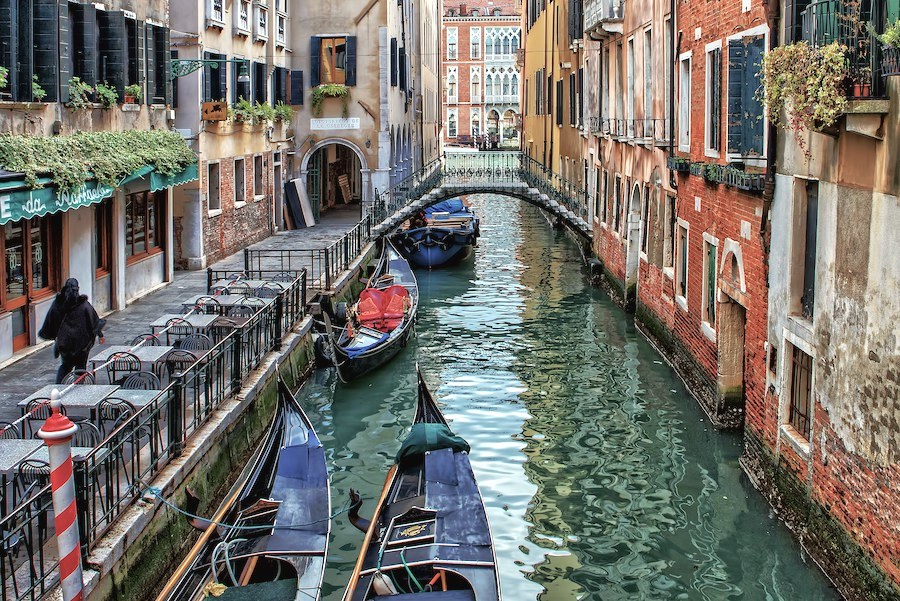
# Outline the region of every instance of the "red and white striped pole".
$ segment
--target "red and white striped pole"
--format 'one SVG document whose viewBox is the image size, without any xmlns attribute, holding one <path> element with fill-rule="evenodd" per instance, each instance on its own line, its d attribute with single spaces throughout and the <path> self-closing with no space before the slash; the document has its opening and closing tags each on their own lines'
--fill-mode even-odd
<svg viewBox="0 0 900 601">
<path fill-rule="evenodd" d="M 71 441 L 77 429 L 76 425 L 60 412 L 59 390 L 55 389 L 51 393 L 51 403 L 52 413 L 38 432 L 38 436 L 43 439 L 48 448 L 52 499 L 55 517 L 55 526 L 59 555 L 59 569 L 63 601 L 82 601 L 83 585 L 79 532 L 77 517 Z"/>
</svg>

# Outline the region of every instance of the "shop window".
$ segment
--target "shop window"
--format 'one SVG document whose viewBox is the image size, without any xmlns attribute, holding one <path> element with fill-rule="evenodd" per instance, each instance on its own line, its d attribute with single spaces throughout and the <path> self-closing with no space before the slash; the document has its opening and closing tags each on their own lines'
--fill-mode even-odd
<svg viewBox="0 0 900 601">
<path fill-rule="evenodd" d="M 207 177 L 206 181 L 207 193 L 207 205 L 208 211 L 215 211 L 221 209 L 220 187 L 220 168 L 218 163 L 210 162 L 207 165 Z"/>
<path fill-rule="evenodd" d="M 94 219 L 95 223 L 94 240 L 95 244 L 94 257 L 96 276 L 106 275 L 111 269 L 113 220 L 112 215 L 112 199 L 107 199 L 94 206 Z"/>
<path fill-rule="evenodd" d="M 254 157 L 254 194 L 257 198 L 264 194 L 263 179 L 264 172 L 263 159 L 263 155 L 258 155 Z"/>
<path fill-rule="evenodd" d="M 155 192 L 143 191 L 126 195 L 125 212 L 125 243 L 126 257 L 131 261 L 159 251 L 162 247 L 160 234 L 162 226 L 163 206 L 165 199 L 165 192 Z"/>
<path fill-rule="evenodd" d="M 246 201 L 245 167 L 245 162 L 244 158 L 234 158 L 234 197 L 235 203 L 241 203 Z"/>
<path fill-rule="evenodd" d="M 812 357 L 794 346 L 788 345 L 791 350 L 791 356 L 789 410 L 788 421 L 795 431 L 806 440 L 810 440 L 811 428 L 811 392 L 812 370 Z"/>
</svg>

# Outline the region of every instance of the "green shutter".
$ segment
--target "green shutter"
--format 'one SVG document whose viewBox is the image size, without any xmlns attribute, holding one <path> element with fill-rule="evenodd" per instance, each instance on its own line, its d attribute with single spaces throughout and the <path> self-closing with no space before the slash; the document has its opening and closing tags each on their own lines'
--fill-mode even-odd
<svg viewBox="0 0 900 601">
<path fill-rule="evenodd" d="M 18 79 L 15 83 L 15 87 L 9 86 L 13 93 L 13 99 L 21 101 L 32 101 L 32 77 L 34 70 L 33 55 L 34 51 L 33 32 L 33 4 L 29 2 L 20 2 L 18 8 L 18 35 L 14 42 L 18 42 L 17 58 L 17 73 Z"/>
<path fill-rule="evenodd" d="M 765 39 L 762 35 L 744 38 L 746 58 L 742 94 L 742 109 L 743 127 L 742 154 L 762 156 L 763 152 L 763 146 L 765 122 L 763 118 L 763 108 L 761 100 L 757 96 L 757 92 L 761 84 L 760 74 L 763 57 L 765 53 Z"/>
<path fill-rule="evenodd" d="M 310 87 L 317 87 L 320 83 L 321 50 L 321 38 L 314 36 L 310 38 Z"/>
<path fill-rule="evenodd" d="M 73 57 L 71 45 L 71 23 L 69 17 L 69 2 L 60 2 L 57 7 L 58 17 L 58 38 L 59 42 L 58 57 L 60 102 L 66 102 L 69 96 L 68 91 L 68 83 L 72 75 L 73 65 Z"/>
<path fill-rule="evenodd" d="M 721 83 L 722 79 L 721 72 L 721 49 L 717 49 L 711 52 L 710 61 L 710 114 L 708 126 L 709 128 L 709 147 L 714 150 L 719 150 L 721 145 Z"/>
<path fill-rule="evenodd" d="M 7 93 L 16 91 L 18 79 L 18 74 L 15 66 L 18 62 L 18 47 L 17 43 L 18 33 L 17 0 L 0 0 L 0 65 L 9 68 Z"/>
<path fill-rule="evenodd" d="M 118 92 L 120 98 L 124 96 L 124 90 L 127 67 L 127 43 L 124 12 L 120 11 L 98 11 L 99 57 L 99 70 L 98 81 L 104 81 Z"/>
<path fill-rule="evenodd" d="M 348 86 L 355 86 L 357 79 L 357 40 L 356 36 L 347 36 L 346 41 L 345 83 Z"/>
<path fill-rule="evenodd" d="M 74 75 L 89 85 L 94 86 L 97 81 L 97 60 L 98 53 L 97 12 L 94 4 L 70 4 L 73 11 L 70 25 L 73 31 L 74 46 L 71 50 L 74 60 Z"/>
<path fill-rule="evenodd" d="M 154 103 L 156 94 L 156 71 L 157 67 L 156 44 L 156 32 L 154 26 L 146 22 L 144 26 L 144 31 L 139 33 L 145 40 L 144 44 L 146 51 L 146 84 L 145 103 L 149 105 Z"/>
</svg>

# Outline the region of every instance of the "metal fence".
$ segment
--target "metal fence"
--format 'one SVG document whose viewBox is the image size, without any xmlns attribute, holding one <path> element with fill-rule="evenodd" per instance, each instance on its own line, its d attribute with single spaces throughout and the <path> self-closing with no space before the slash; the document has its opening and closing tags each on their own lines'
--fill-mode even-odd
<svg viewBox="0 0 900 601">
<path fill-rule="evenodd" d="M 306 271 L 300 270 L 271 303 L 261 308 L 238 327 L 230 328 L 211 349 L 190 366 L 171 374 L 168 385 L 149 403 L 130 415 L 124 413 L 120 419 L 109 423 L 109 432 L 101 443 L 89 453 L 74 459 L 78 515 L 83 559 L 129 506 L 138 499 L 146 482 L 152 481 L 167 464 L 181 454 L 186 442 L 213 414 L 222 403 L 238 391 L 249 374 L 260 365 L 267 353 L 280 348 L 282 335 L 303 317 L 305 309 Z M 16 503 L 14 509 L 0 520 L 0 578 L 3 584 L 0 601 L 37 599 L 57 581 L 58 573 L 52 516 L 53 511 L 49 484 Z M 212 271 L 208 276 L 217 279 L 226 278 L 235 272 Z M 242 274 L 250 278 L 264 279 L 268 272 L 257 271 Z"/>
</svg>

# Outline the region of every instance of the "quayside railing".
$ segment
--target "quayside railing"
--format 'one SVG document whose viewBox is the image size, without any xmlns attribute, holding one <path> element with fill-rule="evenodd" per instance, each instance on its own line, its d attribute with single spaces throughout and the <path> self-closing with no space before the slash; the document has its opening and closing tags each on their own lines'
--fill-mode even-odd
<svg viewBox="0 0 900 601">
<path fill-rule="evenodd" d="M 241 389 L 251 372 L 261 364 L 268 352 L 280 350 L 283 336 L 305 316 L 307 271 L 282 269 L 280 291 L 273 300 L 248 317 L 242 325 L 217 330 L 213 347 L 189 366 L 172 374 L 167 385 L 149 403 L 114 423 L 100 444 L 86 454 L 74 458 L 77 510 L 83 560 L 116 521 L 143 493 L 146 485 L 154 479 L 166 465 L 181 455 L 186 443 L 210 418 L 221 404 Z M 0 517 L 0 582 L 0 601 L 38 599 L 58 582 L 58 562 L 54 537 L 49 477 L 31 479 L 41 485 L 28 487 L 26 492 L 17 494 L 17 488 L 29 482 L 25 479 L 9 481 L 4 477 L 0 501 L 4 513 Z M 244 278 L 269 279 L 273 274 L 265 270 L 232 271 L 210 270 L 207 277 L 213 282 L 239 273 Z M 6 501 L 18 498 L 13 504 Z"/>
</svg>

